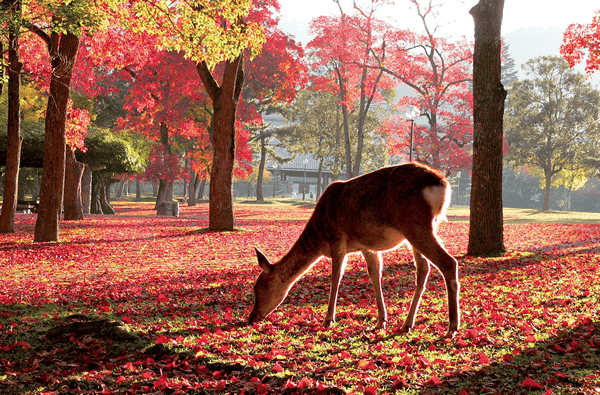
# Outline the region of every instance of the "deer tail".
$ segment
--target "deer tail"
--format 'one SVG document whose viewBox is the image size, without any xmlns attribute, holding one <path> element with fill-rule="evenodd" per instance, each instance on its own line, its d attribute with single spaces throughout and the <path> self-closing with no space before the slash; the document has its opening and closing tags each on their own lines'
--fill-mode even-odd
<svg viewBox="0 0 600 395">
<path fill-rule="evenodd" d="M 449 183 L 447 181 L 442 185 L 430 186 L 423 188 L 423 196 L 430 206 L 432 211 L 434 227 L 436 227 L 439 222 L 443 221 L 447 221 L 446 211 L 451 201 L 451 194 L 452 190 Z"/>
</svg>

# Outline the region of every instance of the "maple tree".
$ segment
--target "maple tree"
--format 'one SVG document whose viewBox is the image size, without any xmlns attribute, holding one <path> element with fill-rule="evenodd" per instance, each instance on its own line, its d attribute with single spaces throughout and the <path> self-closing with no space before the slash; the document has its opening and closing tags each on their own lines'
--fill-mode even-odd
<svg viewBox="0 0 600 395">
<path fill-rule="evenodd" d="M 432 20 L 435 16 L 437 7 L 430 2 L 423 5 L 418 0 L 410 0 L 423 26 L 424 33 L 419 34 L 403 29 L 389 30 L 385 36 L 388 43 L 386 56 L 377 58 L 380 68 L 398 81 L 412 88 L 416 96 L 406 96 L 398 102 L 398 107 L 417 106 L 421 115 L 427 119 L 427 126 L 423 126 L 418 123 L 414 124 L 414 142 L 417 160 L 430 165 L 435 168 L 442 169 L 449 175 L 461 169 L 470 169 L 470 149 L 473 137 L 472 105 L 473 97 L 468 85 L 472 78 L 471 66 L 473 61 L 472 44 L 464 38 L 456 40 L 440 37 L 439 27 Z M 407 144 L 406 136 L 410 133 L 410 123 L 398 118 L 390 121 L 381 130 L 389 135 L 391 154 L 399 154 Z"/>
<path fill-rule="evenodd" d="M 568 64 L 562 57 L 540 57 L 528 61 L 524 67 L 528 78 L 514 84 L 508 97 L 505 119 L 506 125 L 506 138 L 510 149 L 507 153 L 508 160 L 519 165 L 527 165 L 539 168 L 542 173 L 545 191 L 543 205 L 544 210 L 549 210 L 550 191 L 553 177 L 565 169 L 573 170 L 586 167 L 587 155 L 590 147 L 598 147 L 600 136 L 600 128 L 597 121 L 598 109 L 600 102 L 600 93 L 580 74 L 569 68 Z"/>
<path fill-rule="evenodd" d="M 474 121 L 473 162 L 470 205 L 471 213 L 468 254 L 473 255 L 483 255 L 498 254 L 504 252 L 502 187 L 503 153 L 503 126 L 504 104 L 507 93 L 502 84 L 501 30 L 504 0 L 482 0 L 469 11 L 475 21 L 475 44 L 473 62 L 473 115 Z"/>
<path fill-rule="evenodd" d="M 236 112 L 244 81 L 244 62 L 246 50 L 253 56 L 259 52 L 264 42 L 263 28 L 260 23 L 279 5 L 275 2 L 262 2 L 255 8 L 252 1 L 222 0 L 214 1 L 202 0 L 172 3 L 161 0 L 146 0 L 138 2 L 136 11 L 147 19 L 146 30 L 164 32 L 158 38 L 159 45 L 164 49 L 181 51 L 190 59 L 195 62 L 197 72 L 212 103 L 213 111 L 211 118 L 211 142 L 213 149 L 213 161 L 211 171 L 210 196 L 211 218 L 209 229 L 214 230 L 234 230 L 234 221 L 232 203 L 232 188 L 235 154 Z M 214 66 L 223 61 L 221 79 L 214 73 Z M 255 10 L 256 19 L 249 18 L 250 10 Z"/>
<path fill-rule="evenodd" d="M 311 31 L 317 35 L 308 45 L 312 55 L 317 58 L 313 65 L 317 71 L 314 79 L 316 88 L 336 94 L 341 109 L 344 138 L 343 143 L 347 178 L 360 174 L 365 140 L 365 126 L 369 112 L 374 103 L 383 101 L 380 91 L 391 88 L 391 82 L 377 65 L 378 60 L 383 60 L 386 55 L 386 42 L 384 38 L 388 25 L 374 15 L 383 1 L 371 0 L 370 5 L 363 8 L 354 3 L 353 14 L 346 14 L 341 6 L 340 2 L 336 0 L 340 10 L 340 17 L 320 16 L 311 21 Z M 356 146 L 351 144 L 350 115 L 355 110 L 357 114 L 356 135 Z"/>
<path fill-rule="evenodd" d="M 585 60 L 586 67 L 585 68 L 588 75 L 600 70 L 600 8 L 593 17 L 589 24 L 572 24 L 566 29 L 564 34 L 563 43 L 560 48 L 560 52 L 568 62 L 571 67 Z"/>
</svg>

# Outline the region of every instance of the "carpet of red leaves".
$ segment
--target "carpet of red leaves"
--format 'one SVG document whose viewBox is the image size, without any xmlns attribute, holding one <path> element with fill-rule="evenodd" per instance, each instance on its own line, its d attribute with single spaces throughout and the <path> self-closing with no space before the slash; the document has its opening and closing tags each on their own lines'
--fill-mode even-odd
<svg viewBox="0 0 600 395">
<path fill-rule="evenodd" d="M 252 284 L 259 270 L 252 249 L 256 245 L 274 260 L 292 245 L 311 212 L 309 208 L 261 205 L 235 205 L 237 232 L 208 233 L 208 206 L 182 207 L 180 218 L 157 217 L 150 203 L 118 203 L 116 216 L 90 216 L 79 222 L 63 222 L 59 243 L 32 243 L 35 215 L 17 214 L 16 234 L 0 235 L 0 393 L 124 393 L 399 393 L 448 394 L 573 393 L 600 393 L 600 313 L 598 267 L 600 260 L 600 225 L 505 224 L 506 255 L 492 258 L 465 258 L 468 222 L 443 223 L 439 232 L 448 250 L 460 259 L 462 329 L 453 340 L 440 340 L 447 324 L 446 294 L 440 274 L 431 275 L 414 331 L 406 335 L 395 334 L 407 312 L 414 287 L 414 271 L 406 248 L 384 254 L 384 288 L 390 320 L 388 330 L 372 332 L 376 316 L 373 293 L 362 261 L 352 256 L 340 292 L 337 323 L 331 330 L 320 327 L 329 290 L 329 264 L 324 259 L 294 286 L 285 302 L 263 324 L 244 325 L 253 301 Z"/>
</svg>

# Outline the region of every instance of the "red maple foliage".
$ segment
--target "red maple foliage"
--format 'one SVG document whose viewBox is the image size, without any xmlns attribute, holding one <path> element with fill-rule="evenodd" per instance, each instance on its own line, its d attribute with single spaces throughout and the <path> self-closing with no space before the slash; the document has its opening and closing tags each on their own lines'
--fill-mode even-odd
<svg viewBox="0 0 600 395">
<path fill-rule="evenodd" d="M 591 74 L 600 69 L 600 8 L 593 17 L 589 24 L 572 24 L 566 29 L 560 51 L 571 67 L 585 60 L 587 73 Z"/>
<path fill-rule="evenodd" d="M 409 106 L 416 106 L 427 121 L 427 127 L 418 122 L 414 123 L 414 144 L 417 159 L 436 168 L 443 168 L 449 175 L 461 169 L 469 169 L 471 165 L 471 154 L 470 150 L 473 137 L 472 104 L 473 98 L 468 82 L 472 80 L 472 58 L 473 44 L 464 39 L 454 40 L 439 36 L 438 28 L 433 25 L 432 17 L 435 13 L 431 2 L 422 6 L 418 0 L 411 0 L 419 18 L 422 22 L 424 32 L 419 34 L 403 29 L 388 31 L 386 38 L 390 43 L 390 49 L 385 59 L 378 59 L 381 67 L 398 81 L 413 89 L 415 96 L 406 96 L 399 101 L 398 107 L 403 110 Z M 409 142 L 410 123 L 400 117 L 386 121 L 380 130 L 388 135 L 391 153 L 398 155 L 406 151 Z"/>
</svg>

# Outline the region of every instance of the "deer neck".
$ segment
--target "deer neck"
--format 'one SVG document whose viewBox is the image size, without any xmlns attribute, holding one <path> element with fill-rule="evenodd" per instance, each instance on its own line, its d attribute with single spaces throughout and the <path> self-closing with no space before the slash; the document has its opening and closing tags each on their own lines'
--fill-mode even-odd
<svg viewBox="0 0 600 395">
<path fill-rule="evenodd" d="M 283 282 L 291 285 L 305 273 L 323 255 L 322 250 L 322 246 L 317 234 L 306 228 L 292 247 L 275 265 L 275 270 Z"/>
</svg>

